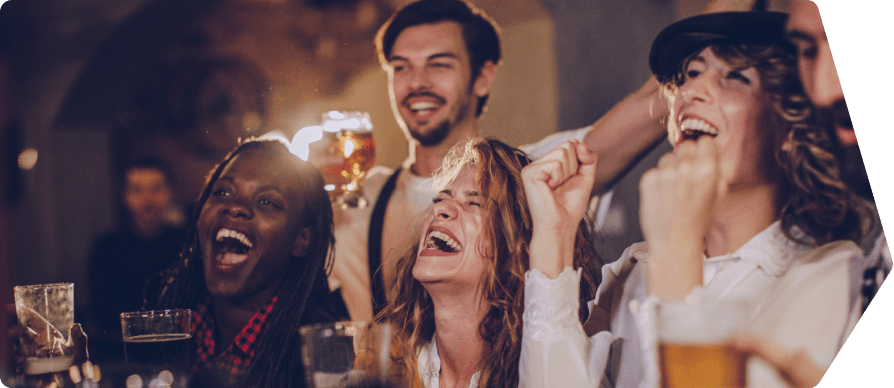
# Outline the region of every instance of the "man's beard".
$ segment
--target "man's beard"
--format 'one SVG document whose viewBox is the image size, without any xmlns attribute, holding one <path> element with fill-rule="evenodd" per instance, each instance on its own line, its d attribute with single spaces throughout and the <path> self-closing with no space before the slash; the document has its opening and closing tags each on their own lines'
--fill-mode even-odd
<svg viewBox="0 0 894 388">
<path fill-rule="evenodd" d="M 422 133 L 417 130 L 411 130 L 409 131 L 413 139 L 419 142 L 419 144 L 425 147 L 432 147 L 441 144 L 448 136 L 451 130 L 451 123 L 447 120 L 442 121 L 442 122 L 427 133 Z"/>
<path fill-rule="evenodd" d="M 874 197 L 871 188 L 869 179 L 864 164 L 863 158 L 860 151 L 859 146 L 856 144 L 851 146 L 845 147 L 843 161 L 841 164 L 842 172 L 842 178 L 846 185 L 854 192 L 861 197 L 874 202 Z"/>
<path fill-rule="evenodd" d="M 452 118 L 448 117 L 434 127 L 427 133 L 423 133 L 417 129 L 408 129 L 412 138 L 419 142 L 419 144 L 425 147 L 430 147 L 440 145 L 449 136 L 456 124 L 463 121 L 469 109 L 470 99 L 465 99 L 461 101 L 457 101 L 458 106 L 456 116 Z"/>
<path fill-rule="evenodd" d="M 835 143 L 840 147 L 839 160 L 842 180 L 854 193 L 867 200 L 874 201 L 868 175 L 865 169 L 863 158 L 858 144 L 848 145 L 841 144 L 838 134 L 838 128 L 853 131 L 853 126 L 845 100 L 841 99 L 828 108 L 817 108 L 822 124 L 828 126 Z"/>
<path fill-rule="evenodd" d="M 823 113 L 820 113 L 835 126 L 853 130 L 853 125 L 846 103 L 844 99 L 840 99 L 834 103 L 831 107 L 822 109 Z"/>
</svg>

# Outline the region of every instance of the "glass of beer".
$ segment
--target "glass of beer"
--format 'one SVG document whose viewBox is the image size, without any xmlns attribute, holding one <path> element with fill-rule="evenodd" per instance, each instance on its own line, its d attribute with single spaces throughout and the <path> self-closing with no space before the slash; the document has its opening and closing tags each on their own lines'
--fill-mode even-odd
<svg viewBox="0 0 894 388">
<path fill-rule="evenodd" d="M 659 303 L 657 318 L 659 363 L 663 388 L 694 387 L 745 387 L 745 368 L 746 356 L 726 344 L 731 337 L 744 328 L 747 318 L 745 304 L 736 302 L 726 302 L 704 306 L 696 312 L 691 306 L 684 306 L 679 303 Z"/>
<path fill-rule="evenodd" d="M 302 339 L 302 355 L 305 366 L 307 384 L 308 388 L 367 388 L 391 386 L 403 386 L 395 384 L 390 349 L 392 335 L 391 326 L 387 324 L 376 324 L 359 321 L 340 322 L 311 325 L 299 328 Z"/>
<path fill-rule="evenodd" d="M 329 142 L 328 154 L 339 158 L 342 162 L 340 166 L 333 166 L 329 168 L 334 171 L 324 171 L 324 175 L 336 175 L 337 183 L 330 192 L 333 196 L 333 202 L 344 208 L 362 208 L 368 206 L 368 200 L 364 197 L 361 184 L 368 171 L 375 163 L 375 148 L 370 117 L 368 113 L 357 111 L 332 111 L 323 113 L 322 124 L 324 140 Z"/>
<path fill-rule="evenodd" d="M 15 305 L 18 322 L 25 330 L 25 335 L 21 337 L 22 352 L 25 357 L 24 373 L 30 375 L 36 375 L 67 370 L 73 363 L 73 345 L 71 335 L 71 330 L 74 324 L 73 311 L 73 283 L 57 283 L 40 285 L 18 286 L 14 288 Z"/>
<path fill-rule="evenodd" d="M 171 386 L 179 385 L 187 372 L 185 369 L 188 361 L 187 352 L 191 340 L 192 318 L 191 310 L 185 309 L 176 309 L 172 310 L 162 310 L 131 312 L 120 313 L 125 353 L 125 360 L 130 370 L 140 372 L 133 374 L 142 381 L 150 382 L 163 379 Z M 129 375 L 128 388 L 136 378 Z"/>
</svg>

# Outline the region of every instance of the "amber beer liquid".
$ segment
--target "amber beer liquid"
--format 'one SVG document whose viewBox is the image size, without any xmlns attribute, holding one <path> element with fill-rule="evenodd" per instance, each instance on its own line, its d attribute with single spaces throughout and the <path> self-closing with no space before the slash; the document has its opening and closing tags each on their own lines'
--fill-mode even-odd
<svg viewBox="0 0 894 388">
<path fill-rule="evenodd" d="M 348 183 L 352 183 L 355 185 L 365 176 L 367 171 L 375 165 L 375 151 L 373 135 L 371 131 L 362 132 L 346 131 L 340 131 L 336 142 L 338 155 L 344 158 L 341 173 L 342 177 L 346 179 Z M 356 190 L 356 186 L 347 190 Z"/>
<path fill-rule="evenodd" d="M 343 193 L 342 187 L 351 181 L 342 175 L 343 165 L 327 165 L 322 167 L 321 171 L 325 184 L 330 186 L 327 189 L 332 197 Z M 339 145 L 340 132 L 330 132 L 324 131 L 323 136 L 322 143 L 327 145 L 326 153 L 331 156 L 343 157 Z"/>
<path fill-rule="evenodd" d="M 150 334 L 134 336 L 124 339 L 125 351 L 125 359 L 127 363 L 132 363 L 163 366 L 177 367 L 181 367 L 187 363 L 187 350 L 191 334 L 180 334 Z"/>
<path fill-rule="evenodd" d="M 729 387 L 736 388 L 745 387 L 745 355 L 724 344 L 695 344 L 661 343 L 659 347 L 659 354 L 662 388 L 721 387 Z"/>
</svg>

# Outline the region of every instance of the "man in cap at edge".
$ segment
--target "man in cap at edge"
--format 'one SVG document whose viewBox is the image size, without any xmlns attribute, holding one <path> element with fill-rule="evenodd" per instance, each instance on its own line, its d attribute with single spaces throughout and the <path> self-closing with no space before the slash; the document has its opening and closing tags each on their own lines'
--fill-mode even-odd
<svg viewBox="0 0 894 388">
<path fill-rule="evenodd" d="M 797 48 L 800 73 L 807 95 L 829 122 L 829 130 L 834 130 L 844 150 L 843 161 L 845 178 L 850 187 L 866 200 L 873 201 L 873 197 L 841 85 L 817 5 L 810 0 L 790 0 L 790 16 L 787 27 L 789 39 Z M 809 360 L 804 353 L 791 353 L 775 344 L 751 337 L 741 337 L 734 342 L 740 349 L 763 358 L 779 369 L 781 374 L 795 387 L 813 387 L 819 383 L 826 371 Z M 852 269 L 852 280 L 862 287 L 863 298 L 862 309 L 866 308 L 892 267 L 892 259 L 881 224 L 876 213 L 874 226 L 864 239 L 862 247 L 867 253 L 862 262 L 856 263 Z"/>
</svg>

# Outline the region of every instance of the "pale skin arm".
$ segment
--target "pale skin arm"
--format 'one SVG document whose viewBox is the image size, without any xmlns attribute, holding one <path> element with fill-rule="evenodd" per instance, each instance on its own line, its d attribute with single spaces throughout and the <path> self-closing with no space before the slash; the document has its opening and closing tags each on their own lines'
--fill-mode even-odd
<svg viewBox="0 0 894 388">
<path fill-rule="evenodd" d="M 649 147 L 657 142 L 667 131 L 663 121 L 668 112 L 666 101 L 661 94 L 658 81 L 651 77 L 644 85 L 617 104 L 602 117 L 592 124 L 593 128 L 584 139 L 584 144 L 599 155 L 600 161 L 596 171 L 593 188 L 593 195 L 600 195 L 607 191 L 628 165 L 634 163 Z M 711 0 L 701 13 L 709 13 L 729 11 L 748 11 L 753 9 L 756 0 Z"/>
<path fill-rule="evenodd" d="M 586 211 L 596 169 L 596 154 L 590 151 L 584 144 L 574 140 L 565 142 L 523 169 L 522 178 L 533 223 L 533 232 L 530 246 L 531 268 L 541 270 L 548 278 L 556 278 L 565 267 L 573 267 L 573 256 L 575 237 L 578 226 Z"/>
</svg>

